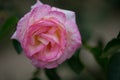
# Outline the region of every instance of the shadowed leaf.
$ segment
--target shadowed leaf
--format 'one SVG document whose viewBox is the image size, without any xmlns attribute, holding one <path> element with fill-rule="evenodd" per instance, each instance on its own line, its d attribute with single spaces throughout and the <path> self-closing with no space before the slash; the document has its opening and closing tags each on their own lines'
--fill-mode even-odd
<svg viewBox="0 0 120 80">
<path fill-rule="evenodd" d="M 36 77 L 35 77 L 30 80 L 42 80 L 40 78 Z"/>
<path fill-rule="evenodd" d="M 50 80 L 61 80 L 59 76 L 56 71 L 56 69 L 45 69 L 45 73 L 46 75 L 49 79 Z"/>
<path fill-rule="evenodd" d="M 107 69 L 108 59 L 109 58 L 103 57 L 101 57 L 102 53 L 102 52 L 101 48 L 97 47 L 93 47 L 95 48 L 91 48 L 90 51 L 93 55 L 100 66 L 105 70 Z"/>
<path fill-rule="evenodd" d="M 117 39 L 114 39 L 109 42 L 108 43 L 105 47 L 104 50 L 104 52 L 111 52 L 117 50 L 115 49 L 120 49 L 120 39 L 116 38 Z"/>
<path fill-rule="evenodd" d="M 119 50 L 120 50 L 120 31 L 117 37 L 118 38 L 115 38 L 108 42 L 105 47 L 103 52 L 102 57 L 107 57 L 111 55 Z"/>
<path fill-rule="evenodd" d="M 17 53 L 20 54 L 22 52 L 22 48 L 20 44 L 17 40 L 13 39 L 12 42 L 13 40 L 13 45 Z"/>
<path fill-rule="evenodd" d="M 4 38 L 10 34 L 11 34 L 11 33 L 15 28 L 15 26 L 18 20 L 17 17 L 13 16 L 9 18 L 8 18 L 4 24 L 3 25 L 2 27 L 1 25 L 0 32 L 0 40 Z"/>
<path fill-rule="evenodd" d="M 112 53 L 118 52 L 116 51 L 120 50 L 120 39 L 115 39 L 111 40 L 110 42 L 107 42 L 109 43 L 105 46 L 104 51 L 101 57 L 108 57 L 112 55 L 114 54 Z"/>
<path fill-rule="evenodd" d="M 85 44 L 84 47 L 91 52 L 94 57 L 99 65 L 105 70 L 106 70 L 108 62 L 108 58 L 106 57 L 101 57 L 102 55 L 102 51 L 103 51 L 101 46 L 97 45 L 97 47 L 93 47 L 88 45 L 89 44 Z"/>
<path fill-rule="evenodd" d="M 78 74 L 82 71 L 84 67 L 80 61 L 79 57 L 80 49 L 78 49 L 72 57 L 68 60 L 68 64 L 71 69 L 76 73 Z"/>
<path fill-rule="evenodd" d="M 108 67 L 108 80 L 120 80 L 120 52 L 118 52 L 114 54 L 110 59 Z"/>
</svg>

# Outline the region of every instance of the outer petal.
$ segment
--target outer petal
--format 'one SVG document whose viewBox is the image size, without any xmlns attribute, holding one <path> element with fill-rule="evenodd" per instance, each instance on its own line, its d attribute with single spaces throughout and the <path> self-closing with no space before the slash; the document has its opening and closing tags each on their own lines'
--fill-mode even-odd
<svg viewBox="0 0 120 80">
<path fill-rule="evenodd" d="M 45 17 L 43 16 L 45 16 L 51 11 L 51 7 L 48 5 L 43 5 L 39 3 L 39 0 L 32 8 L 31 13 L 30 11 L 31 15 L 30 13 L 31 17 L 30 15 L 29 25 L 31 25 L 35 23 L 41 19 Z"/>
<path fill-rule="evenodd" d="M 37 1 L 37 3 L 31 7 L 33 9 L 38 6 L 40 6 L 44 4 L 38 0 Z"/>
<path fill-rule="evenodd" d="M 52 11 L 56 11 L 64 13 L 66 17 L 66 20 L 73 20 L 71 21 L 75 22 L 75 13 L 73 11 L 61 9 L 54 7 L 52 7 Z"/>
<path fill-rule="evenodd" d="M 52 62 L 50 62 L 45 65 L 46 66 L 44 67 L 49 69 L 57 67 L 58 65 L 56 61 Z"/>
<path fill-rule="evenodd" d="M 81 46 L 82 42 L 81 41 L 81 37 L 77 26 L 75 22 L 76 21 L 74 21 L 70 19 L 70 20 L 67 21 L 65 25 L 65 26 L 67 33 L 67 43 L 65 51 L 63 52 L 64 56 L 63 54 L 60 59 L 58 61 L 59 65 L 60 64 L 68 58 L 69 58 L 73 55 L 76 50 L 77 49 Z M 74 15 L 73 18 L 75 18 Z"/>
<path fill-rule="evenodd" d="M 66 19 L 66 15 L 64 13 L 57 11 L 50 11 L 48 14 L 47 16 L 46 14 L 46 18 L 49 17 L 47 18 L 51 17 L 49 18 L 54 18 L 60 22 L 63 23 L 65 23 Z"/>
<path fill-rule="evenodd" d="M 13 34 L 12 39 L 16 39 L 22 43 L 24 36 L 25 33 L 28 26 L 28 21 L 30 17 L 30 13 L 27 13 L 24 17 L 20 19 L 17 25 L 17 29 L 15 33 Z"/>
<path fill-rule="evenodd" d="M 35 66 L 39 68 L 43 68 L 44 69 L 46 64 L 48 64 L 46 62 L 35 60 L 37 59 L 33 58 L 31 59 L 31 63 Z"/>
<path fill-rule="evenodd" d="M 33 58 L 34 59 L 31 59 L 32 64 L 39 68 L 45 69 L 46 68 L 51 69 L 49 68 L 54 68 L 58 66 L 58 63 L 56 61 L 50 62 L 46 62 L 37 60 Z"/>
<path fill-rule="evenodd" d="M 75 50 L 81 46 L 82 42 L 81 41 L 81 37 L 77 26 L 76 23 L 72 22 L 73 21 L 68 21 L 66 24 L 66 29 L 68 33 L 67 34 L 68 38 L 67 36 L 68 41 L 67 39 L 68 43 L 68 47 L 67 45 L 66 49 L 67 47 L 66 51 L 68 49 L 69 51 L 69 49 L 73 51 L 74 53 L 75 51 Z M 70 57 L 71 57 L 71 55 L 67 56 Z M 69 27 L 68 28 L 68 26 L 69 26 Z M 72 53 L 72 52 L 71 51 L 71 53 Z"/>
</svg>

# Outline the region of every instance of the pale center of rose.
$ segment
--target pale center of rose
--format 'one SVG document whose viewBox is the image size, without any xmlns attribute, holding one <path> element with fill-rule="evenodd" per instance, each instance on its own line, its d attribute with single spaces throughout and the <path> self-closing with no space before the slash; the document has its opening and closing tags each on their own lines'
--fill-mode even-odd
<svg viewBox="0 0 120 80">
<path fill-rule="evenodd" d="M 33 56 L 37 59 L 44 61 L 45 60 L 51 60 L 55 57 L 56 57 L 55 59 L 59 58 L 57 57 L 60 56 L 59 53 L 61 54 L 64 49 L 65 49 L 66 41 L 66 32 L 63 25 L 61 23 L 57 22 L 53 21 L 55 20 L 47 19 L 49 20 L 42 20 L 37 23 L 36 23 L 31 26 L 30 27 L 26 37 L 27 37 L 26 40 L 26 45 L 24 46 L 28 46 L 28 48 L 31 54 L 31 56 Z"/>
<path fill-rule="evenodd" d="M 45 47 L 48 47 L 45 49 L 49 50 L 48 49 L 50 50 L 52 46 L 53 48 L 55 43 L 56 45 L 56 43 L 59 44 L 60 40 L 59 41 L 60 37 L 60 34 L 58 30 L 58 29 L 55 28 L 55 29 L 52 27 L 48 30 L 50 31 L 46 31 L 40 34 L 37 34 L 33 37 L 34 41 L 34 45 L 38 46 L 45 45 Z M 55 30 L 54 32 L 50 32 L 51 29 Z"/>
</svg>

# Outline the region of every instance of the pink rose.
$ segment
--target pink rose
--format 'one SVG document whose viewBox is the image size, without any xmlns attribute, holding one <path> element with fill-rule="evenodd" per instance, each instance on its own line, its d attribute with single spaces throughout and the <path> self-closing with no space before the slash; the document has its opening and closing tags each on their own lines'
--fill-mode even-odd
<svg viewBox="0 0 120 80">
<path fill-rule="evenodd" d="M 33 6 L 32 7 L 31 11 L 29 12 L 23 17 L 19 20 L 17 27 L 17 29 L 13 35 L 12 38 L 18 40 L 21 44 L 22 47 L 25 54 L 31 61 L 34 66 L 41 68 L 54 68 L 56 67 L 67 59 L 71 57 L 74 53 L 81 45 L 81 39 L 80 34 L 78 28 L 76 24 L 75 17 L 75 13 L 72 11 L 65 10 L 50 6 L 42 3 L 38 0 L 37 1 L 37 3 Z"/>
</svg>

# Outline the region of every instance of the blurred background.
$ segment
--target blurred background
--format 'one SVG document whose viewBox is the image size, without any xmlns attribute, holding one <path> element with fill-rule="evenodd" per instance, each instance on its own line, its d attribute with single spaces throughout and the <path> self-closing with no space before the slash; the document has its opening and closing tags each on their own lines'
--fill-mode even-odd
<svg viewBox="0 0 120 80">
<path fill-rule="evenodd" d="M 48 4 L 52 6 L 59 7 L 59 8 L 71 10 L 76 12 L 76 18 L 78 26 L 82 36 L 83 41 L 89 43 L 89 44 L 95 46 L 98 40 L 102 40 L 104 45 L 113 38 L 116 37 L 116 36 L 120 30 L 120 0 L 41 0 L 43 3 Z M 0 80 L 30 80 L 30 79 L 32 76 L 32 74 L 35 69 L 35 67 L 31 65 L 31 64 L 27 58 L 25 57 L 23 53 L 19 55 L 17 53 L 14 48 L 12 44 L 12 40 L 10 38 L 13 33 L 15 30 L 17 21 L 29 11 L 31 6 L 36 3 L 36 0 L 0 0 L 0 47 Z M 89 72 L 89 73 L 86 73 L 86 71 L 82 71 L 82 74 L 79 74 L 79 76 L 83 76 L 84 75 L 86 77 L 83 77 L 79 80 L 96 80 L 92 77 L 97 75 L 102 74 L 101 68 L 96 62 L 94 58 L 90 52 L 83 49 L 80 54 L 79 56 L 81 61 L 86 67 Z M 59 68 L 57 71 L 60 76 L 61 76 L 63 80 L 75 80 L 79 79 L 77 75 L 65 64 L 61 65 L 63 66 L 59 66 Z M 42 72 L 40 75 L 42 80 L 48 80 L 43 71 Z M 100 77 L 97 80 L 102 80 Z M 88 74 L 91 73 L 92 71 L 92 75 Z M 105 77 L 102 75 L 101 75 L 101 77 Z"/>
</svg>

